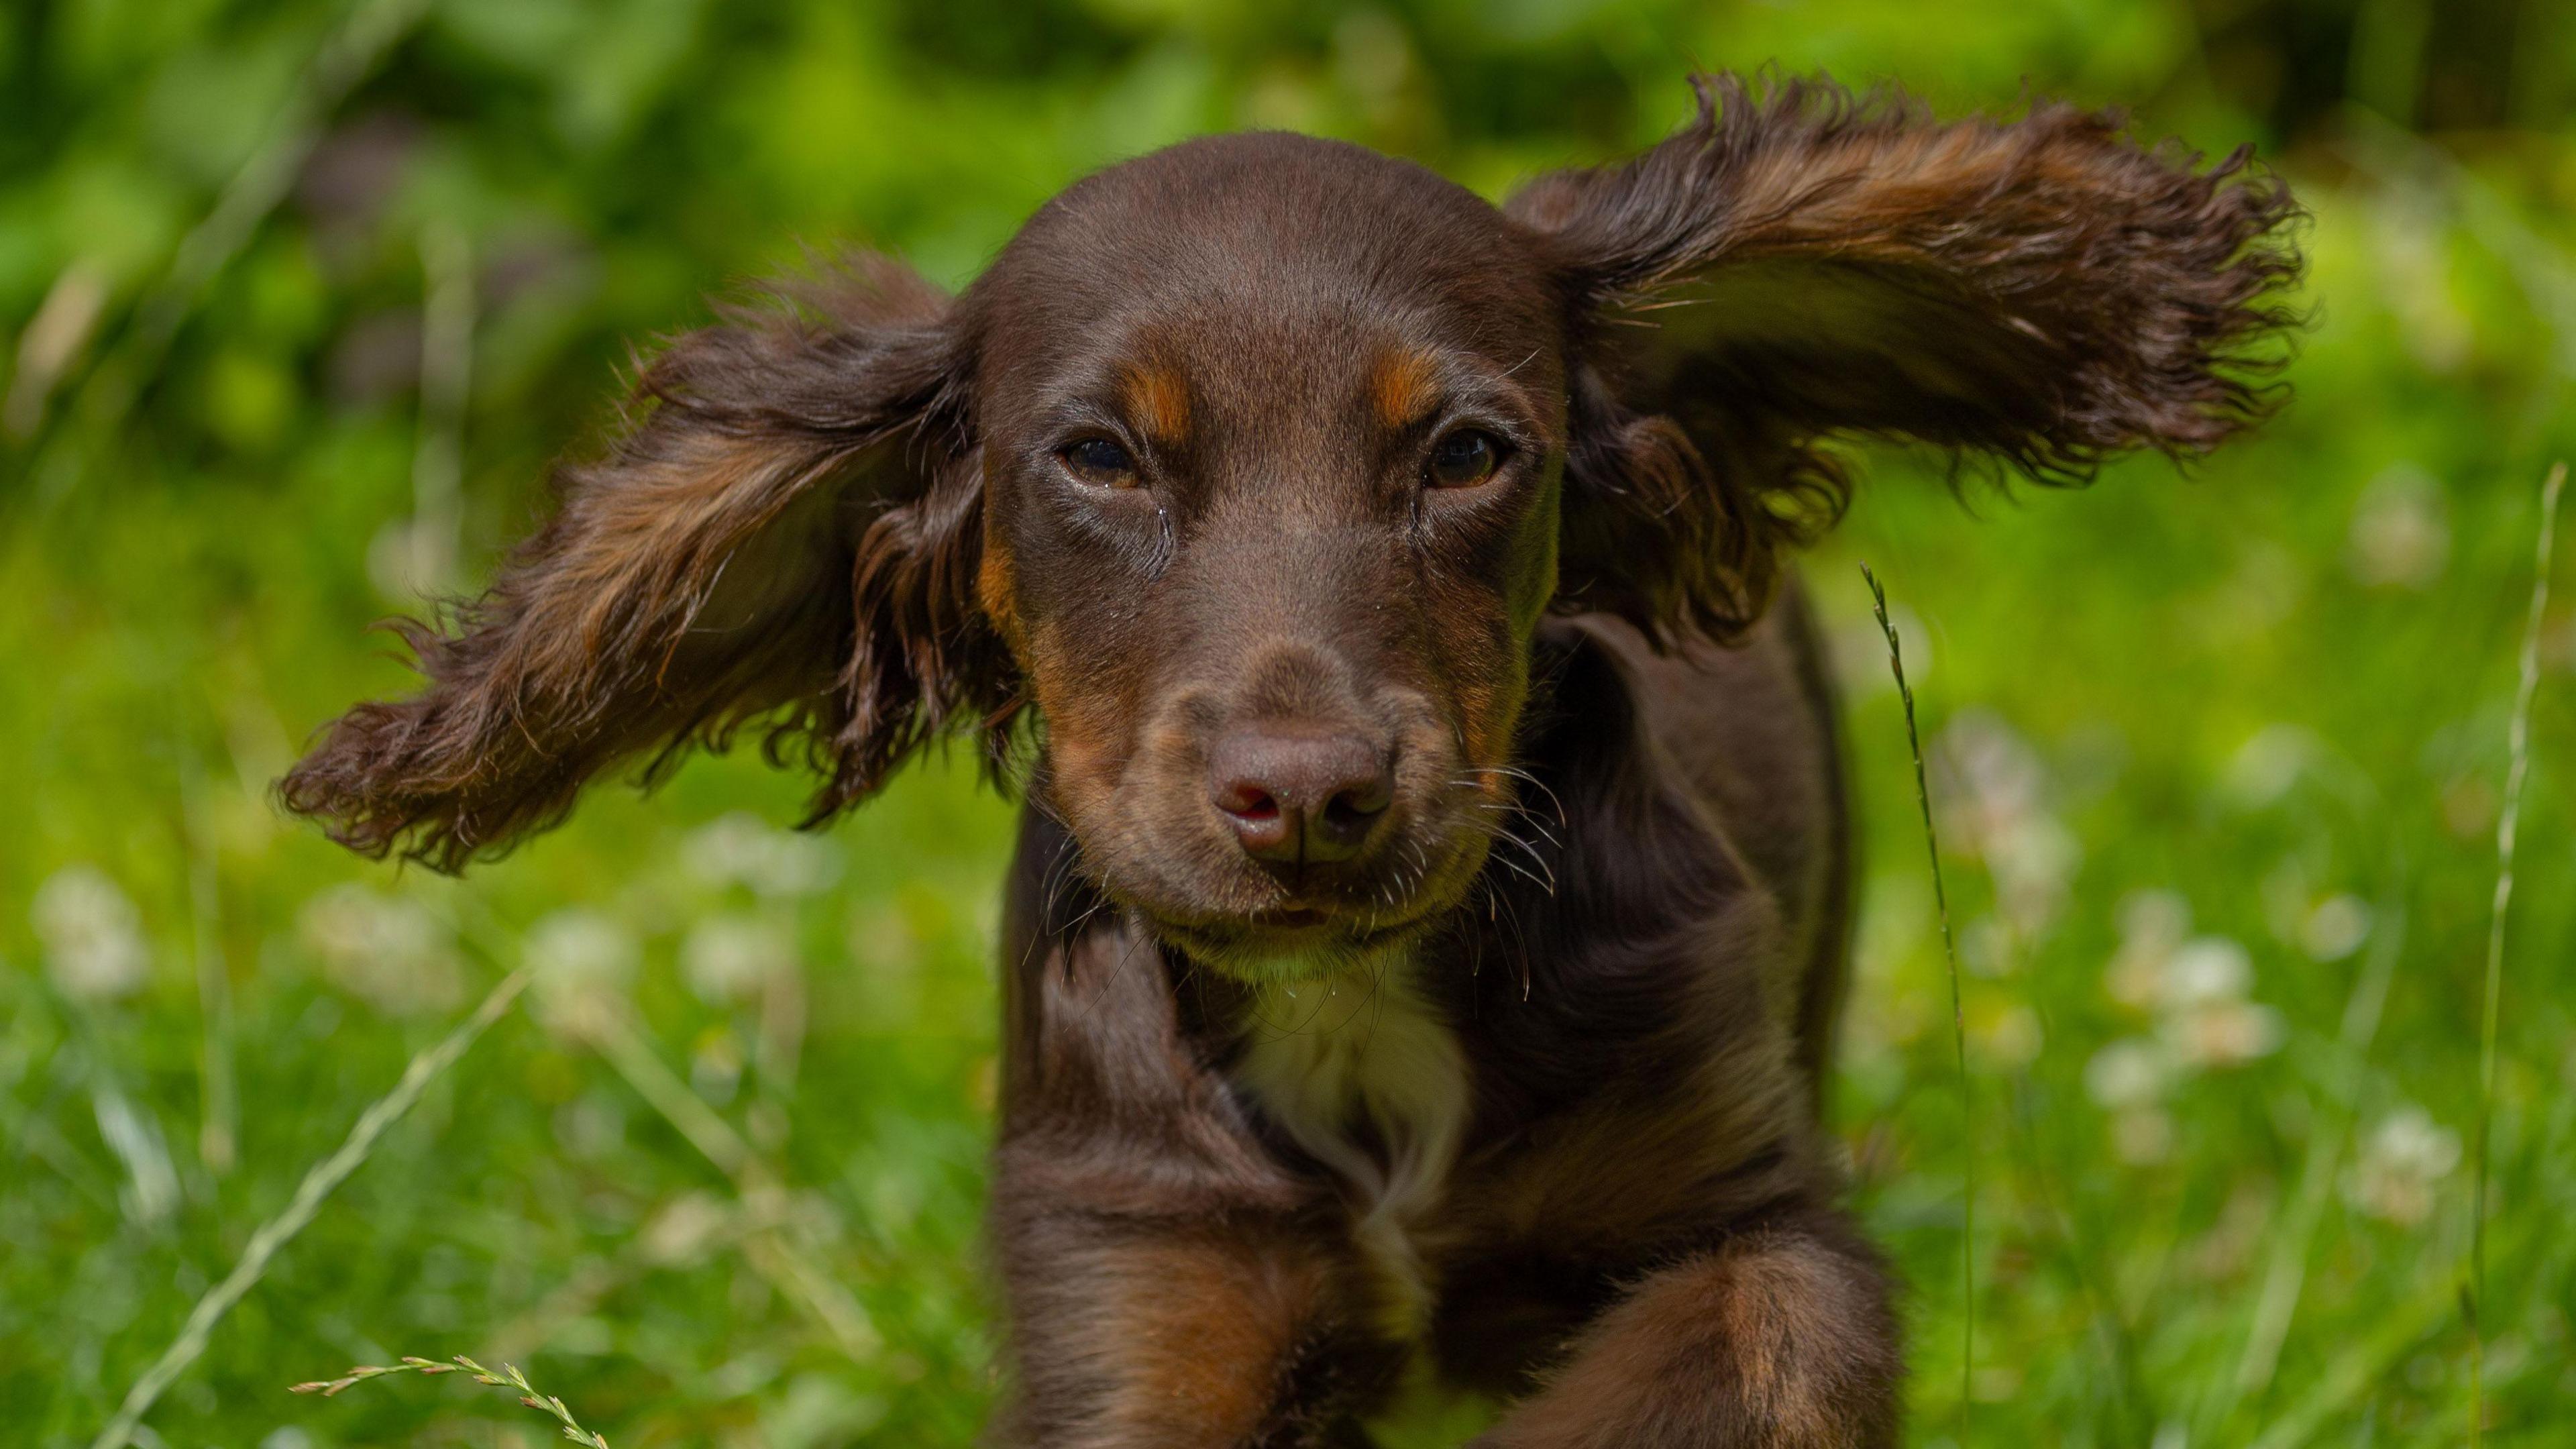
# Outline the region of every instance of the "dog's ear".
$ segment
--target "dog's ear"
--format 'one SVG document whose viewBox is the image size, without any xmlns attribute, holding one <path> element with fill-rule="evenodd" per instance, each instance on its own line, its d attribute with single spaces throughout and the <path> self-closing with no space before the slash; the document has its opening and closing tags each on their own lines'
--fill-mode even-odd
<svg viewBox="0 0 2576 1449">
<path fill-rule="evenodd" d="M 1563 295 L 1573 351 L 1564 605 L 1618 611 L 1659 635 L 1679 626 L 1723 638 L 1760 614 L 1783 546 L 1831 521 L 1847 497 L 1844 471 L 1817 443 L 1835 433 L 1897 437 L 1999 459 L 2042 483 L 2086 482 L 2105 455 L 2137 447 L 2197 455 L 2265 413 L 2275 400 L 2261 339 L 2294 321 L 2276 297 L 2299 265 L 2282 232 L 2297 210 L 2283 186 L 2249 168 L 2244 151 L 2207 170 L 2193 153 L 2129 141 L 2117 118 L 2044 103 L 2019 120 L 1940 123 L 1893 91 L 1857 99 L 1823 81 L 1774 83 L 1765 95 L 1731 75 L 1700 79 L 1696 121 L 1628 164 L 1543 176 L 1509 199 L 1506 211 L 1533 232 Z"/>
<path fill-rule="evenodd" d="M 329 822 L 334 839 L 374 857 L 396 852 L 448 871 L 563 819 L 584 782 L 621 761 L 648 755 L 647 779 L 692 744 L 721 749 L 743 723 L 765 722 L 771 759 L 796 754 L 826 776 L 812 812 L 819 821 L 873 789 L 906 754 L 952 719 L 972 720 L 1006 705 L 1014 689 L 1007 657 L 975 611 L 973 583 L 980 541 L 980 463 L 972 448 L 967 365 L 945 296 L 896 263 L 868 257 L 820 281 L 777 290 L 674 342 L 641 371 L 621 427 L 603 458 L 561 470 L 555 516 L 510 558 L 487 594 L 457 609 L 450 627 L 401 625 L 428 683 L 415 697 L 355 707 L 280 784 L 288 808 Z"/>
</svg>

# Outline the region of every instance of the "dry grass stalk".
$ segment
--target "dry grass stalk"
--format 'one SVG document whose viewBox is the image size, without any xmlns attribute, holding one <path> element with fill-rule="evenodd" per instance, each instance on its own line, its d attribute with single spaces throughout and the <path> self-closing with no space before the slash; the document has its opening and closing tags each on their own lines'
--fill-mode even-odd
<svg viewBox="0 0 2576 1449">
<path fill-rule="evenodd" d="M 2484 1302 L 2491 1119 L 2497 1067 L 2497 1049 L 2506 918 L 2513 890 L 2519 807 L 2529 761 L 2529 718 L 2539 676 L 2538 645 L 2548 597 L 2556 512 L 2568 469 L 2563 460 L 2552 468 L 2543 484 L 2534 576 L 2520 653 L 2518 686 L 2509 726 L 2507 780 L 2497 827 L 2498 870 L 2493 896 L 2486 962 L 2481 1033 L 2479 1090 L 2472 1163 L 2471 1273 L 2463 1299 L 2471 1335 L 2469 1444 L 2475 1449 L 2482 1443 L 2484 1423 Z"/>
<path fill-rule="evenodd" d="M 301 1394 L 318 1393 L 328 1398 L 361 1381 L 404 1373 L 416 1373 L 424 1377 L 463 1372 L 478 1384 L 515 1390 L 525 1406 L 548 1414 L 560 1422 L 565 1439 L 597 1449 L 610 1449 L 604 1437 L 583 1427 L 560 1398 L 539 1393 L 515 1365 L 504 1362 L 498 1375 L 471 1358 L 460 1355 L 445 1363 L 408 1355 L 395 1365 L 353 1367 L 337 1379 L 294 1384 L 289 1391 Z"/>
<path fill-rule="evenodd" d="M 1965 1047 L 1964 1011 L 1959 963 L 1949 914 L 1913 694 L 1904 673 L 1899 636 L 1889 617 L 1884 589 L 1865 562 L 1860 567 L 1872 595 L 1874 614 L 1888 646 L 1890 665 L 1903 710 L 1948 977 L 1966 1153 L 1963 1157 L 1962 1314 L 1961 1441 L 1966 1442 L 1973 1395 L 1974 1365 L 1974 1211 L 1976 1192 L 1972 1097 Z"/>
<path fill-rule="evenodd" d="M 261 226 L 288 196 L 340 103 L 379 66 L 391 49 L 415 29 L 430 8 L 428 0 L 357 0 L 325 38 L 298 77 L 259 145 L 241 163 L 206 216 L 181 238 L 163 275 L 141 297 L 114 357 L 106 358 L 83 385 L 79 412 L 86 431 L 98 437 L 119 429 L 137 397 L 157 377 L 178 332 L 200 303 L 211 283 L 246 250 Z"/>
<path fill-rule="evenodd" d="M 730 1180 L 746 1215 L 761 1225 L 743 1237 L 744 1258 L 793 1302 L 803 1305 L 853 1362 L 868 1362 L 882 1349 L 882 1340 L 862 1305 L 790 1233 L 795 1224 L 786 1186 L 748 1141 L 659 1056 L 629 1002 L 614 990 L 584 990 L 557 1001 L 548 1021 L 552 1028 L 596 1051 L 650 1107 Z M 516 939 L 478 909 L 459 924 L 495 954 L 520 948 Z"/>
<path fill-rule="evenodd" d="M 857 1300 L 788 1235 L 785 1187 L 752 1147 L 655 1053 L 620 1000 L 582 1019 L 580 1033 L 657 1112 L 733 1182 L 738 1198 L 752 1218 L 772 1225 L 747 1235 L 742 1248 L 749 1262 L 793 1299 L 806 1307 L 852 1361 L 867 1362 L 881 1349 L 882 1340 Z"/>
<path fill-rule="evenodd" d="M 198 986 L 200 1014 L 200 1159 L 213 1176 L 229 1174 L 237 1157 L 239 1112 L 232 1045 L 233 1029 L 230 979 L 221 944 L 220 894 L 202 770 L 193 751 L 185 740 L 175 742 L 181 763 L 178 824 L 186 865 L 191 928 L 191 950 Z"/>
<path fill-rule="evenodd" d="M 253 1233 L 243 1253 L 228 1275 L 200 1298 L 173 1343 L 130 1389 L 120 1408 L 92 1442 L 91 1449 L 125 1449 L 142 1418 L 174 1379 L 202 1354 L 213 1326 L 258 1282 L 271 1259 L 309 1223 L 327 1197 L 365 1161 L 383 1132 L 415 1105 L 430 1083 L 452 1065 L 494 1021 L 508 1010 L 529 981 L 524 968 L 500 980 L 471 1016 L 437 1043 L 413 1057 L 396 1086 L 362 1113 L 339 1149 L 309 1170 L 285 1208 Z"/>
</svg>

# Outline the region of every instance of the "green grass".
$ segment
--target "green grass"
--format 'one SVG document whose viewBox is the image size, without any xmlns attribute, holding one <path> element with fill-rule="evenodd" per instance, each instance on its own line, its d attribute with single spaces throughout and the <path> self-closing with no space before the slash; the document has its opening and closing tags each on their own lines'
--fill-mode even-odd
<svg viewBox="0 0 2576 1449">
<path fill-rule="evenodd" d="M 516 1363 L 614 1445 L 970 1444 L 990 1394 L 991 1306 L 975 1249 L 996 1047 L 990 945 L 1012 817 L 962 758 L 922 768 L 828 835 L 787 836 L 803 790 L 746 758 L 695 762 L 652 799 L 603 789 L 567 827 L 460 883 L 353 861 L 273 810 L 265 790 L 315 724 L 405 677 L 360 626 L 403 605 L 386 528 L 446 498 L 441 448 L 459 446 L 459 556 L 470 579 L 530 518 L 542 462 L 594 426 L 623 341 L 690 323 L 699 293 L 838 235 L 893 244 L 955 282 L 1042 196 L 1099 160 L 1208 128 L 1282 120 L 1415 153 L 1480 186 L 1636 142 L 1680 115 L 1683 56 L 1916 75 L 1947 104 L 2007 102 L 2025 73 L 2218 147 L 2270 126 L 2180 4 L 2081 0 L 2000 25 L 1926 6 L 1525 8 L 1487 24 L 1416 6 L 1270 22 L 993 8 L 435 1 L 323 115 L 323 159 L 180 307 L 159 360 L 130 320 L 295 94 L 337 7 L 68 7 L 0 17 L 0 107 L 30 107 L 0 142 L 0 386 L 16 391 L 91 295 L 99 317 L 0 454 L 0 1444 L 87 1445 L 308 1174 L 498 980 L 532 964 L 538 986 L 427 1087 L 226 1315 L 144 1418 L 147 1445 L 539 1444 L 554 1430 L 503 1396 L 400 1381 L 322 1400 L 287 1386 L 407 1355 Z M 2322 112 L 2274 147 L 2316 217 L 2297 401 L 2273 427 L 2182 477 L 2159 459 L 2122 463 L 2088 493 L 1948 496 L 1923 460 L 1879 452 L 1855 514 L 1806 566 L 1837 638 L 1866 834 L 1857 986 L 1834 1108 L 1864 1216 L 1908 1278 L 1914 1442 L 1954 1443 L 1967 1385 L 1976 1444 L 2454 1446 L 2469 1437 L 2471 1184 L 2495 851 L 2542 473 L 2576 449 L 2576 138 L 2538 126 L 2427 141 L 2358 112 Z M 2576 619 L 2563 551 L 2539 660 L 2494 1055 L 2481 1385 L 2491 1445 L 2555 1444 L 2576 1398 L 2576 1249 L 2557 1228 L 2575 1207 Z M 1958 947 L 1975 1131 L 1962 1117 L 1949 996 L 1900 705 L 1855 560 L 1884 578 L 1917 701 Z M 428 271 L 475 323 L 466 371 L 417 325 Z M 1962 1252 L 1974 1270 L 1974 1362 L 1963 1357 Z"/>
<path fill-rule="evenodd" d="M 1964 1145 L 1960 1161 L 1960 1361 L 1959 1436 L 1970 1439 L 1975 1389 L 1976 1232 L 1974 1211 L 1977 1199 L 1975 1094 L 1968 1063 L 1963 990 L 1956 941 L 1948 907 L 1937 825 L 1931 800 L 1914 696 L 1904 673 L 1902 639 L 1890 616 L 1884 586 L 1865 562 L 1860 569 L 1870 594 L 1871 615 L 1887 645 L 1889 670 L 1901 708 L 1918 809 L 1921 816 L 1934 915 L 1948 984 L 1953 1046 L 1959 1078 L 1961 1132 Z"/>
<path fill-rule="evenodd" d="M 332 1397 L 356 1384 L 380 1378 L 409 1374 L 425 1378 L 463 1372 L 475 1384 L 517 1391 L 523 1406 L 551 1415 L 558 1421 L 564 1438 L 592 1449 L 609 1449 L 605 1437 L 585 1429 L 560 1398 L 540 1394 L 518 1368 L 505 1363 L 497 1375 L 469 1356 L 459 1355 L 445 1363 L 410 1356 L 395 1365 L 351 1367 L 342 1377 L 326 1381 L 312 1381 L 292 1386 L 291 1392 Z"/>
</svg>

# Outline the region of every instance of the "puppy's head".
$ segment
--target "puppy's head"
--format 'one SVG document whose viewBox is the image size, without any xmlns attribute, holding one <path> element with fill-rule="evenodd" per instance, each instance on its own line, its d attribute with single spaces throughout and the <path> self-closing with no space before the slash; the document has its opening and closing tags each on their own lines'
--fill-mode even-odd
<svg viewBox="0 0 2576 1449">
<path fill-rule="evenodd" d="M 449 631 L 413 630 L 428 690 L 351 712 L 284 784 L 285 799 L 355 847 L 454 867 L 562 817 L 583 781 L 620 760 L 724 742 L 747 721 L 824 775 L 817 821 L 864 796 L 925 739 L 1035 711 L 1043 758 L 1031 785 L 1070 828 L 1092 880 L 1200 960 L 1244 975 L 1357 962 L 1421 929 L 1467 892 L 1515 799 L 1514 730 L 1528 694 L 1532 633 L 1550 610 L 1616 612 L 1658 637 L 1732 634 L 1761 611 L 1782 549 L 1840 507 L 1844 476 L 1818 444 L 1837 431 L 1887 434 L 1996 455 L 2047 481 L 2077 480 L 2119 448 L 2206 449 L 2262 410 L 2239 348 L 2284 320 L 2268 296 L 2294 265 L 2271 235 L 2292 209 L 2279 187 L 2128 143 L 2109 120 L 2051 107 L 2014 122 L 1933 123 L 1907 104 L 1792 83 L 1764 98 L 1717 80 L 1692 126 L 1628 165 L 1543 177 L 1499 209 L 1421 169 L 1340 144 L 1267 134 L 1197 141 L 1099 173 L 1047 205 L 963 297 L 951 301 L 892 263 L 871 261 L 676 341 L 641 378 L 637 413 L 604 459 L 566 471 L 560 512 Z"/>
<path fill-rule="evenodd" d="M 1459 897 L 1480 864 L 1487 833 L 1508 803 L 1512 728 L 1528 686 L 1529 636 L 1554 595 L 1566 420 L 1562 308 L 1531 238 L 1485 202 L 1417 168 L 1344 145 L 1279 134 L 1191 142 L 1081 182 L 1035 217 L 964 301 L 964 324 L 976 338 L 985 511 L 978 600 L 1006 641 L 1045 723 L 1046 789 L 1097 879 L 1202 960 L 1252 970 L 1281 955 L 1330 963 L 1398 937 Z"/>
</svg>

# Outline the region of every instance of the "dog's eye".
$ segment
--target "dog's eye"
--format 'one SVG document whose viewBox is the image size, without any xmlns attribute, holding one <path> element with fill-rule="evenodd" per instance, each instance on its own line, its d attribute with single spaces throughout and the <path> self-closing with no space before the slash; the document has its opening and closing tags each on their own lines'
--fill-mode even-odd
<svg viewBox="0 0 2576 1449">
<path fill-rule="evenodd" d="M 1503 456 L 1503 445 L 1491 435 L 1478 429 L 1466 428 L 1447 434 L 1435 445 L 1428 467 L 1429 482 L 1435 487 L 1460 488 L 1473 486 L 1491 477 L 1499 467 Z"/>
<path fill-rule="evenodd" d="M 1136 470 L 1131 456 L 1119 443 L 1104 437 L 1094 437 L 1077 441 L 1061 449 L 1059 455 L 1068 470 L 1083 481 L 1097 486 L 1120 487 L 1134 486 Z"/>
</svg>

